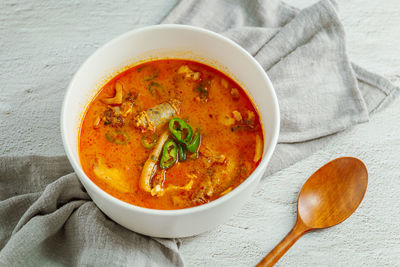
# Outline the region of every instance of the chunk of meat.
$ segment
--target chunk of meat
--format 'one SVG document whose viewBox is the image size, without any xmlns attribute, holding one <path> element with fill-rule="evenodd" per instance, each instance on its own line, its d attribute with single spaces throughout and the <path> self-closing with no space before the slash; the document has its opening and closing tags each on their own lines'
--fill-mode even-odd
<svg viewBox="0 0 400 267">
<path fill-rule="evenodd" d="M 223 164 L 224 163 L 226 158 L 225 155 L 221 154 L 217 152 L 212 149 L 210 149 L 207 145 L 203 143 L 199 151 L 202 156 L 205 167 L 208 168 L 217 163 L 219 164 Z"/>
<path fill-rule="evenodd" d="M 226 158 L 222 164 L 212 166 L 208 168 L 207 174 L 204 179 L 200 185 L 198 190 L 195 191 L 191 197 L 193 202 L 198 205 L 200 205 L 209 202 L 215 194 L 223 195 L 229 193 L 232 189 L 232 183 L 238 174 L 237 166 L 238 166 L 237 160 L 230 158 Z"/>
<path fill-rule="evenodd" d="M 199 79 L 200 77 L 200 72 L 195 72 L 192 70 L 186 65 L 182 65 L 178 70 L 178 74 L 183 74 L 185 78 L 190 78 L 195 81 Z"/>
<path fill-rule="evenodd" d="M 238 163 L 236 159 L 232 158 L 227 158 L 224 165 L 214 166 L 215 170 L 215 172 L 211 180 L 214 191 L 215 192 L 221 192 L 230 186 L 238 173 L 237 169 Z"/>
<path fill-rule="evenodd" d="M 109 125 L 113 127 L 121 127 L 125 124 L 125 120 L 124 119 L 120 114 L 120 108 L 118 107 L 108 107 L 103 113 L 102 120 L 104 121 L 104 125 Z"/>
<path fill-rule="evenodd" d="M 163 189 L 165 178 L 166 170 L 161 170 L 161 172 L 159 172 L 153 176 L 151 183 L 152 183 L 151 195 L 154 196 L 160 193 Z"/>
<path fill-rule="evenodd" d="M 219 116 L 218 117 L 218 122 L 225 126 L 231 126 L 235 124 L 235 119 L 231 116 L 227 114 L 223 114 Z"/>
<path fill-rule="evenodd" d="M 200 205 L 209 202 L 211 197 L 212 196 L 214 191 L 213 188 L 210 177 L 206 176 L 203 181 L 200 185 L 198 189 L 192 194 L 191 198 L 194 203 L 198 205 Z"/>
<path fill-rule="evenodd" d="M 239 91 L 237 88 L 232 88 L 231 90 L 231 94 L 232 98 L 236 100 L 239 99 L 240 96 Z"/>
<path fill-rule="evenodd" d="M 248 123 L 254 124 L 255 116 L 254 112 L 249 110 L 246 111 L 247 119 Z"/>
<path fill-rule="evenodd" d="M 256 131 L 259 129 L 259 125 L 255 125 L 255 115 L 253 111 L 247 110 L 246 113 L 246 117 L 248 117 L 244 120 L 238 121 L 239 122 L 235 125 L 231 127 L 232 132 L 234 132 L 240 130 L 245 130 Z M 243 117 L 242 118 L 243 120 Z"/>
<path fill-rule="evenodd" d="M 154 131 L 158 127 L 163 125 L 169 121 L 173 117 L 177 114 L 179 114 L 179 111 L 181 102 L 176 99 L 172 99 L 172 100 L 162 103 L 149 109 L 145 111 L 140 112 L 139 114 L 135 116 L 134 121 L 135 119 L 135 126 L 143 131 L 149 130 Z"/>
<path fill-rule="evenodd" d="M 181 190 L 190 191 L 193 185 L 193 178 L 194 180 L 193 176 L 190 181 L 185 185 L 184 186 L 168 185 L 165 189 L 162 184 L 157 184 L 151 191 L 151 195 L 159 197 L 165 195 L 165 193 L 166 193 L 170 191 Z"/>
<path fill-rule="evenodd" d="M 233 116 L 236 121 L 238 122 L 242 121 L 242 116 L 240 112 L 236 110 L 235 109 L 232 113 Z"/>
<path fill-rule="evenodd" d="M 94 124 L 97 128 L 100 126 L 99 124 L 101 120 L 104 122 L 104 125 L 109 125 L 113 127 L 122 127 L 125 123 L 125 118 L 132 112 L 134 105 L 134 103 L 135 99 L 131 97 L 132 93 L 128 93 L 128 97 L 126 97 L 124 101 L 120 105 L 116 106 L 108 105 L 106 109 L 103 113 L 101 117 L 99 116 L 96 120 Z"/>
</svg>

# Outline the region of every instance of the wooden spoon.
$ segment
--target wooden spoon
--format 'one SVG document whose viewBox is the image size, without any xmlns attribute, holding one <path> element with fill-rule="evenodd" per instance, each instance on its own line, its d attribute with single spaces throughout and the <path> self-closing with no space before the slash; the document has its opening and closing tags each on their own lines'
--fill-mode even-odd
<svg viewBox="0 0 400 267">
<path fill-rule="evenodd" d="M 273 266 L 290 247 L 304 234 L 311 230 L 330 227 L 340 223 L 349 217 L 357 208 L 361 202 L 366 192 L 368 181 L 368 175 L 367 170 L 363 162 L 356 158 L 348 157 L 341 157 L 330 162 L 320 168 L 306 181 L 299 195 L 297 208 L 298 212 L 297 221 L 294 227 L 287 235 L 264 259 L 259 262 L 257 266 Z"/>
</svg>

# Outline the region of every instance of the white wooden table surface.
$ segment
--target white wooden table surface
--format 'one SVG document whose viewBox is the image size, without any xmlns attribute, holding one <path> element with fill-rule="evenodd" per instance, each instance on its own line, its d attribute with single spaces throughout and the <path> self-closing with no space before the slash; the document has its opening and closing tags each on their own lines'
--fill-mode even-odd
<svg viewBox="0 0 400 267">
<path fill-rule="evenodd" d="M 277 266 L 400 266 L 400 99 L 397 99 L 387 108 L 373 116 L 370 122 L 362 124 L 342 133 L 326 147 L 305 160 L 264 179 L 259 188 L 238 215 L 214 230 L 196 237 L 183 239 L 181 250 L 188 266 L 240 266 L 253 265 L 287 233 L 295 222 L 297 195 L 303 183 L 319 166 L 336 157 L 346 155 L 358 157 L 364 161 L 369 171 L 369 187 L 363 202 L 355 214 L 342 224 L 332 228 L 311 233 L 300 239 L 279 262 Z M 163 1 L 108 2 L 86 1 L 18 1 L 0 0 L 0 155 L 57 155 L 64 154 L 59 133 L 59 122 L 60 108 L 64 92 L 72 75 L 83 61 L 97 48 L 114 37 L 139 25 L 158 23 L 174 4 L 175 0 Z M 383 75 L 400 86 L 400 0 L 339 0 L 339 13 L 347 32 L 348 52 L 352 61 L 372 71 Z M 314 0 L 287 0 L 290 4 L 302 8 L 312 4 Z"/>
</svg>

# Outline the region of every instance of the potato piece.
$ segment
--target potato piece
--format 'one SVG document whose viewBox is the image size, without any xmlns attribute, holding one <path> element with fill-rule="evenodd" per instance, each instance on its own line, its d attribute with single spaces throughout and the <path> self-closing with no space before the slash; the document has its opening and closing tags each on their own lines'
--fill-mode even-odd
<svg viewBox="0 0 400 267">
<path fill-rule="evenodd" d="M 233 116 L 235 120 L 239 122 L 242 121 L 242 116 L 240 112 L 236 110 L 235 109 L 232 113 Z"/>
<path fill-rule="evenodd" d="M 98 160 L 94 163 L 93 170 L 95 176 L 99 179 L 103 181 L 113 188 L 124 193 L 129 192 L 129 184 L 126 183 L 124 174 L 119 169 L 115 168 L 110 168 L 104 163 L 100 160 Z"/>
<path fill-rule="evenodd" d="M 261 137 L 257 134 L 256 137 L 256 141 L 255 154 L 253 160 L 254 162 L 258 162 L 261 159 L 263 151 L 263 145 Z"/>
<path fill-rule="evenodd" d="M 187 201 L 183 199 L 183 197 L 177 195 L 173 195 L 171 198 L 174 206 L 181 207 L 185 207 L 183 206 L 187 205 Z"/>
<path fill-rule="evenodd" d="M 240 95 L 238 89 L 234 88 L 231 89 L 231 94 L 232 98 L 236 100 L 239 99 Z"/>
<path fill-rule="evenodd" d="M 196 81 L 197 80 L 200 78 L 200 73 L 198 72 L 194 72 L 192 76 L 192 79 Z"/>
<path fill-rule="evenodd" d="M 218 121 L 225 126 L 233 126 L 231 125 L 235 124 L 235 119 L 228 115 L 222 115 L 218 117 Z"/>
<path fill-rule="evenodd" d="M 221 84 L 224 88 L 228 88 L 228 84 L 227 80 L 222 78 L 221 80 Z"/>
<path fill-rule="evenodd" d="M 180 66 L 178 70 L 178 74 L 187 74 L 192 72 L 192 71 L 187 65 L 184 65 Z"/>
</svg>

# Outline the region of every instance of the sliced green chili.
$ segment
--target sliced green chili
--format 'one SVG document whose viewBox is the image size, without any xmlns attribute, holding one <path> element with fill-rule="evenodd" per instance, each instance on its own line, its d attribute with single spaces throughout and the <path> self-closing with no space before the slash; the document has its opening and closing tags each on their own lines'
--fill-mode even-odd
<svg viewBox="0 0 400 267">
<path fill-rule="evenodd" d="M 205 100 L 208 100 L 209 86 L 210 88 L 211 81 L 208 79 L 206 79 L 204 80 L 196 86 L 196 89 L 199 93 L 201 98 Z"/>
<path fill-rule="evenodd" d="M 129 142 L 129 136 L 126 132 L 122 131 L 108 131 L 105 135 L 108 141 L 112 143 L 119 144 L 125 144 Z"/>
<path fill-rule="evenodd" d="M 199 147 L 200 141 L 200 132 L 201 131 L 197 130 L 195 136 L 194 136 L 192 141 L 190 143 L 186 143 L 186 147 L 188 150 L 189 151 L 193 153 L 196 152 L 198 147 Z"/>
<path fill-rule="evenodd" d="M 179 157 L 179 161 L 184 162 L 186 159 L 186 153 L 183 146 L 180 144 L 178 144 L 178 151 Z"/>
<path fill-rule="evenodd" d="M 148 86 L 148 89 L 153 96 L 155 95 L 156 91 L 160 90 L 162 87 L 163 86 L 159 83 L 155 82 L 150 82 Z"/>
<path fill-rule="evenodd" d="M 146 81 L 150 81 L 158 77 L 158 72 L 156 69 L 153 74 L 154 75 L 149 76 L 144 79 Z"/>
<path fill-rule="evenodd" d="M 185 144 L 189 143 L 192 137 L 193 132 L 191 127 L 183 120 L 179 118 L 174 118 L 170 120 L 169 125 L 169 129 L 170 131 L 178 141 Z"/>
<path fill-rule="evenodd" d="M 164 145 L 160 162 L 160 165 L 161 169 L 167 169 L 171 167 L 177 160 L 178 154 L 178 148 L 176 143 L 171 139 L 164 144 Z"/>
<path fill-rule="evenodd" d="M 143 136 L 141 140 L 141 144 L 146 148 L 148 149 L 152 148 L 156 145 L 157 141 L 157 135 L 155 134 L 148 136 Z"/>
</svg>

